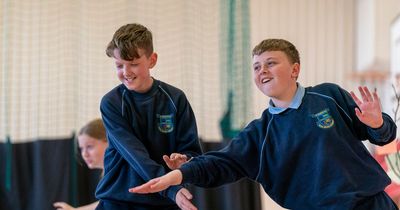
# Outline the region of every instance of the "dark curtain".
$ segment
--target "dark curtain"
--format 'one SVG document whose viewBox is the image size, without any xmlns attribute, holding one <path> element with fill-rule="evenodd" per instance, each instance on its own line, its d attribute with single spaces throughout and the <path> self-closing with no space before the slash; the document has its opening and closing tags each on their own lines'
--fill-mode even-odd
<svg viewBox="0 0 400 210">
<path fill-rule="evenodd" d="M 50 140 L 39 140 L 26 143 L 10 144 L 4 143 L 0 144 L 0 209 L 9 210 L 31 210 L 35 209 L 46 210 L 54 210 L 53 202 L 58 201 L 64 201 L 74 206 L 78 206 L 90 203 L 95 201 L 94 195 L 94 191 L 100 176 L 100 172 L 96 170 L 89 170 L 78 157 L 75 152 L 74 137 L 66 139 Z"/>
<path fill-rule="evenodd" d="M 65 139 L 49 140 L 38 140 L 33 142 L 13 144 L 0 143 L 0 210 L 54 210 L 52 204 L 56 201 L 64 201 L 75 207 L 88 204 L 95 201 L 94 195 L 95 189 L 100 177 L 101 171 L 88 169 L 78 153 L 75 143 L 74 137 Z M 220 187 L 211 189 L 189 186 L 189 190 L 194 194 L 194 204 L 201 210 L 261 210 L 261 203 L 259 191 L 259 185 L 247 179 L 243 179 L 238 182 Z M 205 142 L 203 146 L 204 151 L 217 150 L 223 147 L 225 143 L 213 143 Z"/>
</svg>

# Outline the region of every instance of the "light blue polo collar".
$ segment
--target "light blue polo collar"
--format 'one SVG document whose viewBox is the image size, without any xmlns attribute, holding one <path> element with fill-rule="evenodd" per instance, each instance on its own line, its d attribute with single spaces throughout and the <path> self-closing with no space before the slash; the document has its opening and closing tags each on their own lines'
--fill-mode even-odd
<svg viewBox="0 0 400 210">
<path fill-rule="evenodd" d="M 269 112 L 272 114 L 279 114 L 286 110 L 286 109 L 290 108 L 294 109 L 298 109 L 301 104 L 303 98 L 305 93 L 305 88 L 299 84 L 297 82 L 298 89 L 297 87 L 296 93 L 293 98 L 292 102 L 290 104 L 287 108 L 275 107 L 271 99 L 269 102 Z"/>
</svg>

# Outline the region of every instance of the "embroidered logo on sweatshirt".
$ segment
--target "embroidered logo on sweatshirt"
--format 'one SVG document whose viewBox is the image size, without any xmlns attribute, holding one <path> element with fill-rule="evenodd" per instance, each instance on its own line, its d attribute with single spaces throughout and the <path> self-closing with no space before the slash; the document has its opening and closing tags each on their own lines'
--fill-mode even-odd
<svg viewBox="0 0 400 210">
<path fill-rule="evenodd" d="M 332 127 L 334 125 L 334 121 L 333 117 L 329 114 L 329 109 L 326 109 L 318 113 L 312 115 L 313 118 L 316 118 L 316 123 L 318 127 L 325 129 Z"/>
<path fill-rule="evenodd" d="M 173 120 L 173 116 L 172 114 L 168 115 L 161 115 L 157 114 L 157 118 L 159 119 L 158 124 L 158 128 L 160 132 L 165 133 L 169 133 L 173 131 L 174 127 Z"/>
</svg>

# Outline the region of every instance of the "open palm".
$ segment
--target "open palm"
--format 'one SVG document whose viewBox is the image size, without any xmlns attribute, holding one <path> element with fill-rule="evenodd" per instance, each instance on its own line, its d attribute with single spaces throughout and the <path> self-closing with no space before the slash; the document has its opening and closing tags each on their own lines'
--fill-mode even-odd
<svg viewBox="0 0 400 210">
<path fill-rule="evenodd" d="M 177 170 L 174 170 L 162 176 L 149 180 L 148 182 L 141 185 L 129 189 L 129 192 L 134 193 L 138 193 L 142 194 L 159 192 L 166 189 L 171 186 L 181 184 L 182 180 L 182 175 L 181 171 Z"/>
<path fill-rule="evenodd" d="M 361 95 L 361 101 L 352 90 L 350 93 L 357 106 L 359 107 L 355 109 L 355 112 L 359 120 L 368 126 L 372 128 L 379 128 L 383 123 L 382 113 L 380 104 L 380 100 L 377 94 L 376 89 L 371 95 L 371 93 L 367 87 L 360 87 L 362 86 L 358 87 L 358 88 Z"/>
</svg>

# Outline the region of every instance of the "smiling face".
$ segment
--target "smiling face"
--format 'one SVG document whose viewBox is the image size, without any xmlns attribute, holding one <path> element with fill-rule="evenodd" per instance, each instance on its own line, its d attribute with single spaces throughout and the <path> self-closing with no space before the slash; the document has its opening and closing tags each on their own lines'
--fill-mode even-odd
<svg viewBox="0 0 400 210">
<path fill-rule="evenodd" d="M 103 169 L 104 167 L 104 157 L 105 151 L 108 145 L 107 141 L 106 140 L 98 139 L 92 137 L 86 134 L 82 134 L 78 136 L 78 144 L 81 151 L 82 158 L 83 158 L 89 169 Z"/>
<path fill-rule="evenodd" d="M 266 51 L 258 55 L 253 55 L 253 75 L 254 81 L 259 90 L 265 95 L 270 97 L 276 107 L 287 107 L 290 103 L 297 89 L 296 80 L 299 74 L 300 64 L 296 63 L 291 63 L 285 53 L 281 51 Z"/>
<path fill-rule="evenodd" d="M 135 92 L 143 93 L 147 91 L 151 88 L 153 80 L 150 74 L 150 69 L 154 67 L 157 61 L 157 54 L 153 53 L 148 56 L 142 50 L 138 50 L 140 58 L 134 58 L 133 60 L 129 61 L 122 59 L 120 55 L 120 51 L 118 49 L 114 49 L 114 53 L 113 54 L 117 71 L 117 75 L 119 80 L 130 90 L 137 91 Z"/>
</svg>

